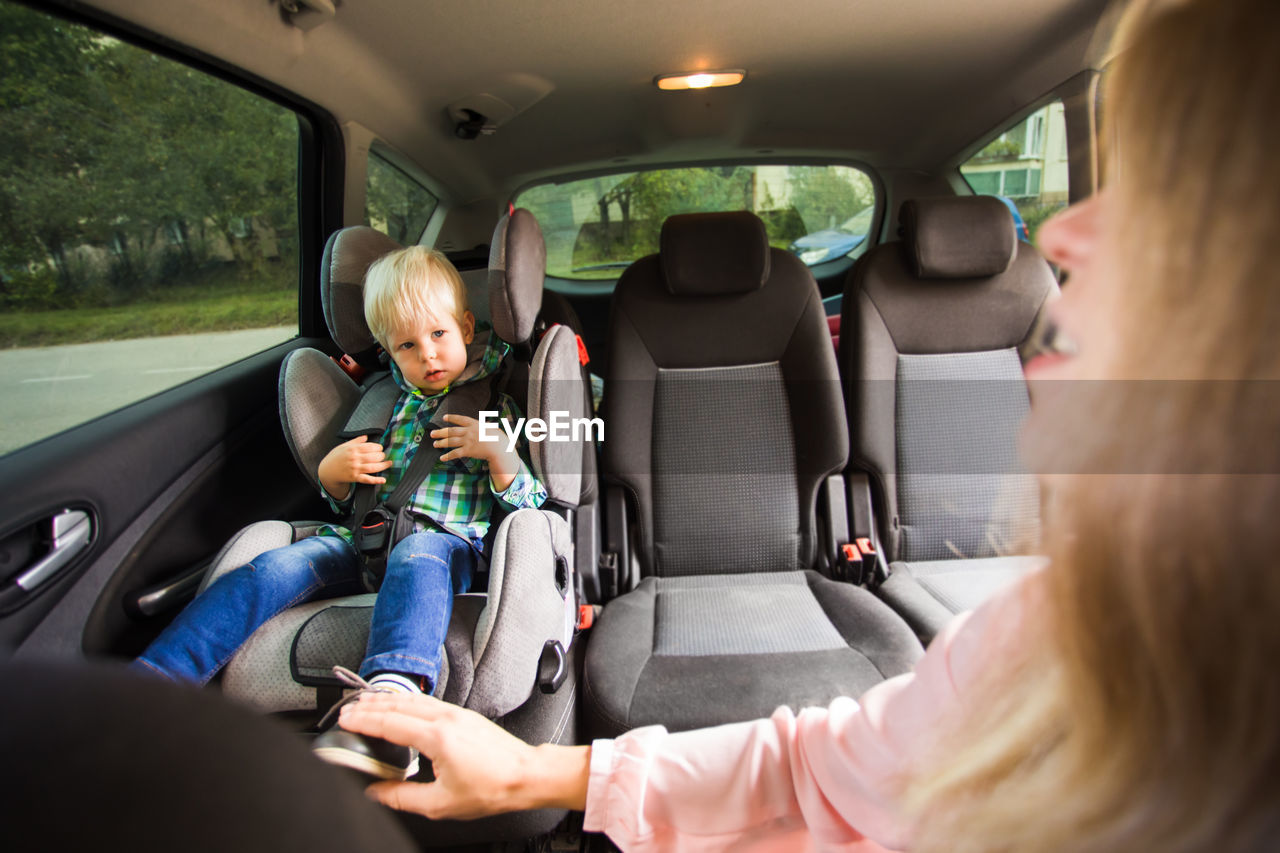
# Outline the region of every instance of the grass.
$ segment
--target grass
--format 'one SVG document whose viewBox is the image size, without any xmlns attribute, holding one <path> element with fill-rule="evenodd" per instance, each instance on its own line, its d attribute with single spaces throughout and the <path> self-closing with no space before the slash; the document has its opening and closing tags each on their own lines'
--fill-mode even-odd
<svg viewBox="0 0 1280 853">
<path fill-rule="evenodd" d="M 107 307 L 17 312 L 10 310 L 0 315 L 0 348 L 30 347 L 180 334 L 259 328 L 297 324 L 298 298 L 296 288 L 257 285 L 225 280 L 177 288 L 129 304 Z"/>
</svg>

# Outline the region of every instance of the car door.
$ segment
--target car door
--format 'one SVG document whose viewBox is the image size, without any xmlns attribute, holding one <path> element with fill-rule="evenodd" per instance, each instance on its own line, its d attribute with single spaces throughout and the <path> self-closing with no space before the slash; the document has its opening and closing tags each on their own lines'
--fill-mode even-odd
<svg viewBox="0 0 1280 853">
<path fill-rule="evenodd" d="M 6 222 L 0 244 L 0 649 L 13 656 L 135 655 L 191 596 L 203 567 L 235 530 L 256 519 L 312 517 L 324 508 L 294 466 L 276 414 L 279 365 L 289 351 L 305 344 L 333 350 L 321 319 L 317 283 L 322 241 L 341 219 L 341 136 L 324 112 L 104 19 L 66 16 L 0 0 L 0 57 L 6 70 L 0 86 L 0 202 Z"/>
</svg>

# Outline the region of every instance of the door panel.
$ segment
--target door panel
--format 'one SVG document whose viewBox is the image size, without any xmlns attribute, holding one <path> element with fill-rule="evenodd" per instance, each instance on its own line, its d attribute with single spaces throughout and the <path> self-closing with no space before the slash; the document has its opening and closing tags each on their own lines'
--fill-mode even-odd
<svg viewBox="0 0 1280 853">
<path fill-rule="evenodd" d="M 86 507 L 96 518 L 92 545 L 16 609 L 0 618 L 0 644 L 11 649 L 27 641 L 24 653 L 134 654 L 168 617 L 140 621 L 124 612 L 125 594 L 163 580 L 213 556 L 229 536 L 245 524 L 266 518 L 294 518 L 328 512 L 297 470 L 282 435 L 277 412 L 277 380 L 280 362 L 288 351 L 300 345 L 322 343 L 298 339 L 0 459 L 0 540 L 5 543 L 0 568 L 6 591 L 43 545 L 31 542 L 31 525 L 66 507 Z"/>
<path fill-rule="evenodd" d="M 2 188 L 10 221 L 2 267 L 0 347 L 5 347 L 0 405 L 0 653 L 133 655 L 172 615 L 130 616 L 123 603 L 143 587 L 193 573 L 242 525 L 265 518 L 294 518 L 328 511 L 296 469 L 281 432 L 277 408 L 278 371 L 285 354 L 301 345 L 328 348 L 318 296 L 319 259 L 325 236 L 341 223 L 343 176 L 341 131 L 323 110 L 85 7 L 42 9 L 0 0 L 1 48 L 15 57 L 0 114 L 12 143 L 3 151 L 6 173 L 25 177 Z M 35 584 L 32 566 L 48 568 L 47 577 Z M 87 529 L 88 546 L 70 550 Z M 82 512 L 89 525 L 70 525 Z"/>
</svg>

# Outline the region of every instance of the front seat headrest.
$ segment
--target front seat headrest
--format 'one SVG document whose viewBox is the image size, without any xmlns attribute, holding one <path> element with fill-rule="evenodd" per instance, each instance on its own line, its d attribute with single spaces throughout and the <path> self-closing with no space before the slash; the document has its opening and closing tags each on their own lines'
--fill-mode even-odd
<svg viewBox="0 0 1280 853">
<path fill-rule="evenodd" d="M 1005 272 L 1014 259 L 1016 240 L 1012 215 L 999 199 L 991 196 L 955 196 L 907 200 L 901 206 L 899 218 L 905 250 L 913 272 L 920 279 L 967 279 L 988 277 Z"/>
<path fill-rule="evenodd" d="M 751 292 L 763 286 L 770 273 L 770 248 L 764 223 L 755 214 L 745 211 L 732 212 L 683 214 L 668 217 L 663 224 L 660 239 L 660 258 L 662 271 L 668 291 L 677 296 L 721 296 Z"/>
</svg>

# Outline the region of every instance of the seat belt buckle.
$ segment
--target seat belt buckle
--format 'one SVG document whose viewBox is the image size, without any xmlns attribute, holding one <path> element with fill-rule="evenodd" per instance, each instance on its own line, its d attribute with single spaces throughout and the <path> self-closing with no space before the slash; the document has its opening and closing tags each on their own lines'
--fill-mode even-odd
<svg viewBox="0 0 1280 853">
<path fill-rule="evenodd" d="M 887 569 L 882 556 L 877 550 L 874 541 L 868 537 L 854 539 L 859 552 L 863 559 L 863 564 L 864 569 L 863 582 L 868 588 L 873 589 L 887 577 Z"/>
<path fill-rule="evenodd" d="M 855 584 L 861 584 L 864 577 L 864 567 L 863 554 L 857 543 L 846 543 L 841 545 L 839 555 L 836 572 L 838 579 L 850 581 Z"/>
<path fill-rule="evenodd" d="M 361 519 L 353 532 L 354 544 L 358 552 L 367 558 L 375 558 L 384 554 L 390 541 L 395 520 L 394 516 L 384 507 L 374 507 Z"/>
<path fill-rule="evenodd" d="M 352 380 L 358 384 L 361 382 L 367 373 L 366 369 L 357 362 L 351 355 L 343 353 L 340 357 L 332 357 L 332 359 Z"/>
<path fill-rule="evenodd" d="M 619 594 L 620 578 L 619 579 L 620 567 L 619 554 L 614 551 L 606 551 L 599 554 L 597 566 L 604 591 L 607 597 L 611 599 Z"/>
<path fill-rule="evenodd" d="M 578 616 L 575 630 L 580 631 L 590 629 L 594 623 L 597 612 L 601 609 L 599 605 L 582 604 L 578 606 Z"/>
</svg>

